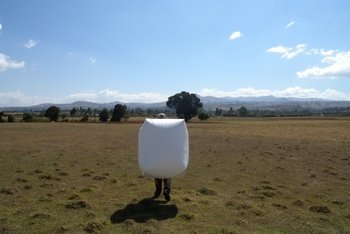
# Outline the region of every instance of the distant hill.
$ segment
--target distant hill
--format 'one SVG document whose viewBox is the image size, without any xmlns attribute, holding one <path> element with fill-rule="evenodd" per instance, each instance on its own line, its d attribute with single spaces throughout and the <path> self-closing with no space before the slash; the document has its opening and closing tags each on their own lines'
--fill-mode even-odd
<svg viewBox="0 0 350 234">
<path fill-rule="evenodd" d="M 225 110 L 230 108 L 237 109 L 243 106 L 249 109 L 283 110 L 303 109 L 316 110 L 321 110 L 326 108 L 345 107 L 350 107 L 350 101 L 337 101 L 322 99 L 310 98 L 285 98 L 272 96 L 250 97 L 217 97 L 207 96 L 203 97 L 199 96 L 205 110 L 215 110 L 217 107 Z M 166 106 L 165 102 L 149 103 L 123 103 L 118 101 L 107 103 L 98 103 L 81 101 L 71 103 L 63 104 L 45 103 L 37 105 L 24 107 L 0 107 L 0 111 L 42 111 L 53 105 L 57 106 L 62 110 L 70 110 L 74 108 L 81 107 L 85 109 L 90 108 L 100 110 L 104 108 L 113 109 L 116 104 L 125 104 L 128 108 L 155 109 L 165 108 Z"/>
<path fill-rule="evenodd" d="M 285 98 L 272 96 L 252 97 L 239 97 L 235 98 L 231 97 L 224 97 L 220 98 L 207 96 L 205 97 L 200 97 L 202 102 L 205 109 L 210 110 L 215 110 L 216 108 L 220 108 L 224 110 L 231 109 L 229 108 L 237 109 L 244 105 L 247 109 L 282 110 L 292 110 L 296 109 L 321 110 L 326 108 L 345 107 L 350 107 L 350 101 L 336 101 L 323 99 L 311 98 Z"/>
<path fill-rule="evenodd" d="M 78 101 L 76 102 L 64 104 L 46 103 L 41 104 L 32 106 L 20 107 L 0 107 L 0 111 L 16 111 L 20 112 L 25 111 L 40 111 L 45 110 L 49 107 L 53 105 L 57 106 L 58 107 L 62 110 L 70 110 L 74 108 L 81 108 L 79 107 L 86 109 L 88 108 L 100 110 L 104 108 L 111 109 L 113 109 L 116 104 L 123 104 L 127 105 L 128 108 L 139 108 L 143 109 L 154 108 L 162 108 L 166 107 L 165 102 L 153 103 L 124 103 L 116 101 L 115 102 L 105 103 L 98 103 L 83 101 Z"/>
</svg>

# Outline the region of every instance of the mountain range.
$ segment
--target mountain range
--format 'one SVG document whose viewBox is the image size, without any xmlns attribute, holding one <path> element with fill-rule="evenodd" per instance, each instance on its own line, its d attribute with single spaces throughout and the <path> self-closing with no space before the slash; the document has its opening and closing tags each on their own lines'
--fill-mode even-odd
<svg viewBox="0 0 350 234">
<path fill-rule="evenodd" d="M 249 109 L 283 110 L 296 109 L 300 109 L 321 110 L 326 108 L 343 107 L 350 107 L 350 101 L 338 101 L 313 98 L 290 98 L 270 96 L 250 97 L 217 97 L 207 96 L 203 97 L 199 96 L 205 110 L 215 110 L 217 107 L 225 110 L 230 108 L 237 109 L 243 106 Z M 98 103 L 83 101 L 78 101 L 76 102 L 63 104 L 45 103 L 37 105 L 22 107 L 0 107 L 0 111 L 17 111 L 21 112 L 26 111 L 42 111 L 53 105 L 57 106 L 62 110 L 72 110 L 74 107 L 87 109 L 88 108 L 101 110 L 102 108 L 113 109 L 116 104 L 125 104 L 128 108 L 135 109 L 133 108 L 150 109 L 162 109 L 166 108 L 165 102 L 149 103 L 123 103 L 118 101 L 107 103 Z"/>
</svg>

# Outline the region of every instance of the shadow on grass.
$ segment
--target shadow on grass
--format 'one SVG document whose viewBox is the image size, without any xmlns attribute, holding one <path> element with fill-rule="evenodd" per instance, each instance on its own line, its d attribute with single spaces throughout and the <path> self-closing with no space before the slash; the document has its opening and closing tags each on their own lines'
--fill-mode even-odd
<svg viewBox="0 0 350 234">
<path fill-rule="evenodd" d="M 128 219 L 131 219 L 139 223 L 143 223 L 150 219 L 155 219 L 159 221 L 176 217 L 178 210 L 176 204 L 168 205 L 166 201 L 157 201 L 150 198 L 145 198 L 137 203 L 133 203 L 129 204 L 124 208 L 116 211 L 113 215 L 111 215 L 110 219 L 113 224 L 117 223 L 121 223 Z"/>
</svg>

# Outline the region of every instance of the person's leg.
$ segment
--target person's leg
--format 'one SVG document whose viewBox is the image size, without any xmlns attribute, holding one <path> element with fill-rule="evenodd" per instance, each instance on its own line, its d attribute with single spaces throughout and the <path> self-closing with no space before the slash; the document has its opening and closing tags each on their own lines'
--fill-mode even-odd
<svg viewBox="0 0 350 234">
<path fill-rule="evenodd" d="M 155 184 L 156 190 L 154 194 L 154 198 L 158 198 L 160 196 L 162 189 L 162 179 L 155 178 L 154 180 Z"/>
<path fill-rule="evenodd" d="M 171 183 L 171 179 L 170 178 L 162 180 L 164 181 L 164 187 L 163 194 L 166 200 L 169 201 L 170 199 Z"/>
</svg>

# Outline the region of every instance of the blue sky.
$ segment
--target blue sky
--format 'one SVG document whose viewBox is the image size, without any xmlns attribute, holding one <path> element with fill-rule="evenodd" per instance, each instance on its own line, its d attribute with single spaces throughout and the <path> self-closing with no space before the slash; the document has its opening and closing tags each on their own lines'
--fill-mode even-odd
<svg viewBox="0 0 350 234">
<path fill-rule="evenodd" d="M 99 102 L 121 101 L 126 102 L 147 102 L 166 101 L 167 97 L 181 91 L 186 91 L 206 96 L 260 96 L 273 95 L 283 97 L 313 97 L 337 100 L 350 100 L 350 0 L 319 0 L 297 1 L 270 0 L 266 1 L 174 0 L 145 1 L 137 0 L 125 1 L 69 0 L 53 1 L 36 0 L 28 1 L 11 0 L 0 2 L 0 106 L 26 106 L 45 102 L 64 103 L 80 100 Z"/>
</svg>

